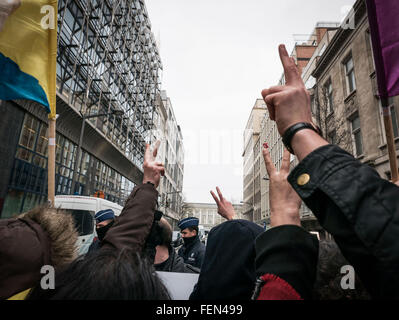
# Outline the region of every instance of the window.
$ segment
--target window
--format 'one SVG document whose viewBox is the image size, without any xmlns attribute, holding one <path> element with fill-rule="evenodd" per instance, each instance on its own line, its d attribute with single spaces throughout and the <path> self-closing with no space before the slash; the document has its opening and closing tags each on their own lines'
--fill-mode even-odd
<svg viewBox="0 0 399 320">
<path fill-rule="evenodd" d="M 334 111 L 333 96 L 333 88 L 332 84 L 331 79 L 330 79 L 325 86 L 325 96 L 327 104 L 328 112 L 328 113 L 332 113 Z"/>
<path fill-rule="evenodd" d="M 350 57 L 345 64 L 345 69 L 347 85 L 348 93 L 349 94 L 356 90 L 356 83 L 355 79 L 354 66 L 352 57 Z"/>
<path fill-rule="evenodd" d="M 399 136 L 399 125 L 397 115 L 397 113 L 394 105 L 392 105 L 392 98 L 390 98 L 389 102 L 391 105 L 391 109 L 390 107 L 391 112 L 392 124 L 394 136 L 394 138 L 398 138 Z M 382 138 L 382 143 L 386 144 L 386 139 L 385 128 L 383 112 L 381 102 L 381 100 L 379 100 L 379 104 L 381 112 L 381 118 Z"/>
<path fill-rule="evenodd" d="M 353 119 L 351 122 L 352 130 L 352 135 L 354 143 L 354 155 L 359 156 L 363 154 L 363 144 L 361 132 L 360 121 L 359 115 L 357 114 Z"/>
<path fill-rule="evenodd" d="M 395 107 L 393 106 L 391 106 L 391 111 L 392 123 L 394 135 L 395 139 L 397 137 L 399 137 L 399 133 L 397 117 Z"/>
<path fill-rule="evenodd" d="M 69 214 L 71 214 L 74 219 L 75 225 L 75 227 L 79 235 L 80 236 L 84 236 L 93 233 L 94 227 L 94 212 L 90 211 L 82 210 L 75 210 L 69 209 L 71 210 L 64 210 Z"/>
<path fill-rule="evenodd" d="M 40 122 L 28 114 L 26 114 L 25 117 L 22 132 L 21 132 L 19 144 L 24 147 L 33 151 L 34 149 Z"/>
</svg>

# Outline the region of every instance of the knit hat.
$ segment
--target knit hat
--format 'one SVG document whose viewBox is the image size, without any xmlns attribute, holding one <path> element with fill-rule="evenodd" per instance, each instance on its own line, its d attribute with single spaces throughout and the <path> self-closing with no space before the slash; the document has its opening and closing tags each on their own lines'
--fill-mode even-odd
<svg viewBox="0 0 399 320">
<path fill-rule="evenodd" d="M 111 209 L 108 209 L 100 211 L 95 214 L 95 218 L 97 222 L 98 223 L 99 223 L 106 220 L 114 219 L 115 217 L 114 211 Z"/>
</svg>

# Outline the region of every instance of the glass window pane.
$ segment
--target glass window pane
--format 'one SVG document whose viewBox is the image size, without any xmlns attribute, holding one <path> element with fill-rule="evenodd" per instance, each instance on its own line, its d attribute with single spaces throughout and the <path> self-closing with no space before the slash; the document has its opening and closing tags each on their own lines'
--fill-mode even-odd
<svg viewBox="0 0 399 320">
<path fill-rule="evenodd" d="M 42 155 L 47 156 L 48 138 L 48 128 L 46 125 L 42 125 L 40 129 L 40 131 L 37 143 L 36 152 Z"/>
<path fill-rule="evenodd" d="M 19 144 L 33 151 L 39 125 L 39 122 L 28 114 L 26 114 L 25 117 L 23 127 L 21 132 Z"/>
<path fill-rule="evenodd" d="M 9 190 L 9 191 L 5 199 L 5 200 L 1 216 L 4 219 L 11 218 L 20 213 L 23 198 L 24 194 L 22 191 L 13 190 Z"/>
<path fill-rule="evenodd" d="M 356 155 L 359 156 L 363 154 L 362 140 L 361 133 L 360 131 L 354 134 L 355 138 L 356 150 Z"/>
<path fill-rule="evenodd" d="M 16 158 L 29 162 L 31 162 L 33 153 L 29 151 L 24 148 L 19 147 L 17 150 L 16 157 Z"/>
<path fill-rule="evenodd" d="M 351 57 L 346 64 L 346 72 L 349 73 L 353 68 L 353 61 Z"/>
<path fill-rule="evenodd" d="M 357 118 L 353 119 L 352 124 L 352 130 L 354 131 L 360 128 L 360 119 L 359 117 L 355 117 Z"/>
<path fill-rule="evenodd" d="M 391 110 L 392 122 L 394 134 L 394 137 L 399 137 L 398 123 L 396 113 L 395 107 L 392 107 Z"/>
</svg>

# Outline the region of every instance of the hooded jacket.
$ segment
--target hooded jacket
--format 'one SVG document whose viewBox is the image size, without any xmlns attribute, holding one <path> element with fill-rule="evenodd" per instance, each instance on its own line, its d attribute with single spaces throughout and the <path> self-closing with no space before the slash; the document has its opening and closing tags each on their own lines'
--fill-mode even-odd
<svg viewBox="0 0 399 320">
<path fill-rule="evenodd" d="M 228 221 L 212 229 L 209 234 L 205 256 L 198 282 L 189 300 L 250 300 L 254 289 L 256 279 L 255 264 L 255 238 L 263 232 L 263 228 L 251 222 L 244 220 Z"/>
<path fill-rule="evenodd" d="M 43 265 L 50 265 L 57 268 L 73 261 L 77 256 L 77 250 L 76 243 L 78 236 L 75 227 L 74 221 L 71 215 L 63 214 L 60 210 L 38 207 L 16 218 L 0 220 L 0 299 L 6 299 L 11 297 L 16 294 L 31 288 L 37 285 L 43 276 L 40 272 Z"/>
</svg>

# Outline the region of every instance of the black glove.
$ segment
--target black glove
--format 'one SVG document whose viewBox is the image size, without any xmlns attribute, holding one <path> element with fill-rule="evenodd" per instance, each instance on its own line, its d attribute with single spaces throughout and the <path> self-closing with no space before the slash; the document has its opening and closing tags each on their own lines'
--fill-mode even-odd
<svg viewBox="0 0 399 320">
<path fill-rule="evenodd" d="M 149 261 L 152 265 L 154 263 L 156 252 L 156 246 L 161 245 L 162 243 L 161 229 L 159 225 L 159 222 L 163 215 L 163 212 L 156 210 L 154 214 L 154 220 L 149 234 L 146 241 L 144 248 L 143 254 Z"/>
</svg>

